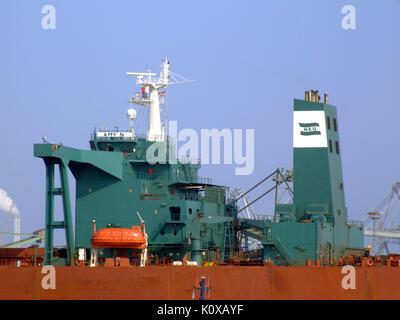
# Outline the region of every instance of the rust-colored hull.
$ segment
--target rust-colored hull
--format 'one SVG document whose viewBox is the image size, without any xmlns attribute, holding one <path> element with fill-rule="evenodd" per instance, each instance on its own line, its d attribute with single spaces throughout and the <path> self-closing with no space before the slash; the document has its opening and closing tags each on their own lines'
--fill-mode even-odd
<svg viewBox="0 0 400 320">
<path fill-rule="evenodd" d="M 342 289 L 342 280 L 345 275 L 341 273 L 342 267 L 294 267 L 218 266 L 214 267 L 151 266 L 143 268 L 135 267 L 55 267 L 56 273 L 56 289 L 43 290 L 41 282 L 44 276 L 41 272 L 41 267 L 28 267 L 24 268 L 10 267 L 0 267 L 0 299 L 140 299 L 163 300 L 191 300 L 194 286 L 198 284 L 201 276 L 207 276 L 211 290 L 210 299 L 239 300 L 280 299 L 400 299 L 400 290 L 395 289 L 400 287 L 400 268 L 379 266 L 373 267 L 356 267 L 356 289 Z"/>
</svg>

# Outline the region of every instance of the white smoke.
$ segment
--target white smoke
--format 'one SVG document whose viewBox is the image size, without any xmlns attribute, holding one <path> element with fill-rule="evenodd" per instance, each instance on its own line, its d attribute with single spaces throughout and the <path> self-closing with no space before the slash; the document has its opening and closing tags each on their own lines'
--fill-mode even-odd
<svg viewBox="0 0 400 320">
<path fill-rule="evenodd" d="M 6 191 L 0 188 L 0 211 L 4 211 L 6 213 L 10 213 L 16 216 L 18 216 L 21 214 L 20 213 L 14 202 L 8 195 Z"/>
<path fill-rule="evenodd" d="M 20 213 L 15 203 L 8 195 L 6 191 L 0 188 L 0 211 L 4 211 L 6 214 L 10 213 L 13 215 L 14 219 L 14 241 L 16 242 L 20 240 Z"/>
</svg>

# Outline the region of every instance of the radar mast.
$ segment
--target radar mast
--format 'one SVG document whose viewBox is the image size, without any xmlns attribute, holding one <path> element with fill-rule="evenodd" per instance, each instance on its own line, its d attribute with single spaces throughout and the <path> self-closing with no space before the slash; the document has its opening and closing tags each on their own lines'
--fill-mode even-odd
<svg viewBox="0 0 400 320">
<path fill-rule="evenodd" d="M 129 103 L 133 103 L 144 106 L 149 107 L 149 129 L 147 133 L 147 141 L 164 141 L 164 127 L 161 123 L 160 110 L 160 104 L 165 103 L 165 91 L 159 92 L 159 90 L 166 87 L 171 84 L 182 83 L 191 81 L 184 78 L 169 70 L 170 63 L 166 57 L 162 62 L 160 74 L 159 78 L 156 78 L 156 73 L 152 73 L 150 69 L 148 72 L 127 72 L 126 75 L 133 75 L 137 76 L 136 84 L 142 87 L 140 92 L 137 92 L 134 98 L 128 100 Z"/>
</svg>

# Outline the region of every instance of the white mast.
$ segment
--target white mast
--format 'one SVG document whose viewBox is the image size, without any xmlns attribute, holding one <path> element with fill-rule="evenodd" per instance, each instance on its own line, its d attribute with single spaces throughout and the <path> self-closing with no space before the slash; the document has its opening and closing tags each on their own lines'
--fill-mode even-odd
<svg viewBox="0 0 400 320">
<path fill-rule="evenodd" d="M 160 75 L 159 78 L 155 78 L 156 74 L 150 71 L 145 73 L 133 72 L 127 72 L 126 75 L 133 75 L 137 76 L 136 84 L 142 87 L 142 91 L 137 93 L 135 97 L 127 101 L 129 102 L 149 107 L 149 129 L 147 133 L 147 140 L 152 141 L 160 141 L 164 140 L 164 129 L 161 123 L 160 110 L 160 104 L 165 103 L 165 92 L 159 92 L 157 91 L 171 84 L 186 82 L 190 81 L 176 74 L 169 70 L 170 63 L 166 57 L 162 62 Z M 170 83 L 170 75 L 174 79 Z"/>
<path fill-rule="evenodd" d="M 162 69 L 160 73 L 160 77 L 157 79 L 153 77 L 157 74 L 150 72 L 146 73 L 126 72 L 127 75 L 137 75 L 137 85 L 142 86 L 142 92 L 137 94 L 133 99 L 129 100 L 129 102 L 149 107 L 149 130 L 147 134 L 147 140 L 152 141 L 159 141 L 163 140 L 160 115 L 160 102 L 158 90 L 167 86 L 168 85 L 169 71 L 169 61 L 165 58 L 162 63 Z"/>
</svg>

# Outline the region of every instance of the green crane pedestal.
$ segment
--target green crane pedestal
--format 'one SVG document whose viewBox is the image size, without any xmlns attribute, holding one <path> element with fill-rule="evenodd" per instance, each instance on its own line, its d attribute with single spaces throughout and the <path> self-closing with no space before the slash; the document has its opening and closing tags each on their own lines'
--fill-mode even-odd
<svg viewBox="0 0 400 320">
<path fill-rule="evenodd" d="M 67 165 L 65 162 L 60 159 L 52 158 L 43 158 L 46 166 L 46 227 L 45 240 L 46 238 L 44 265 L 51 265 L 54 259 L 54 229 L 65 229 L 67 260 L 67 264 L 72 265 L 73 261 L 74 249 L 73 231 L 72 218 L 69 187 Z M 54 221 L 54 196 L 61 196 L 62 200 L 64 217 L 64 221 Z M 54 177 L 55 165 L 59 165 L 61 187 L 54 187 Z"/>
</svg>

